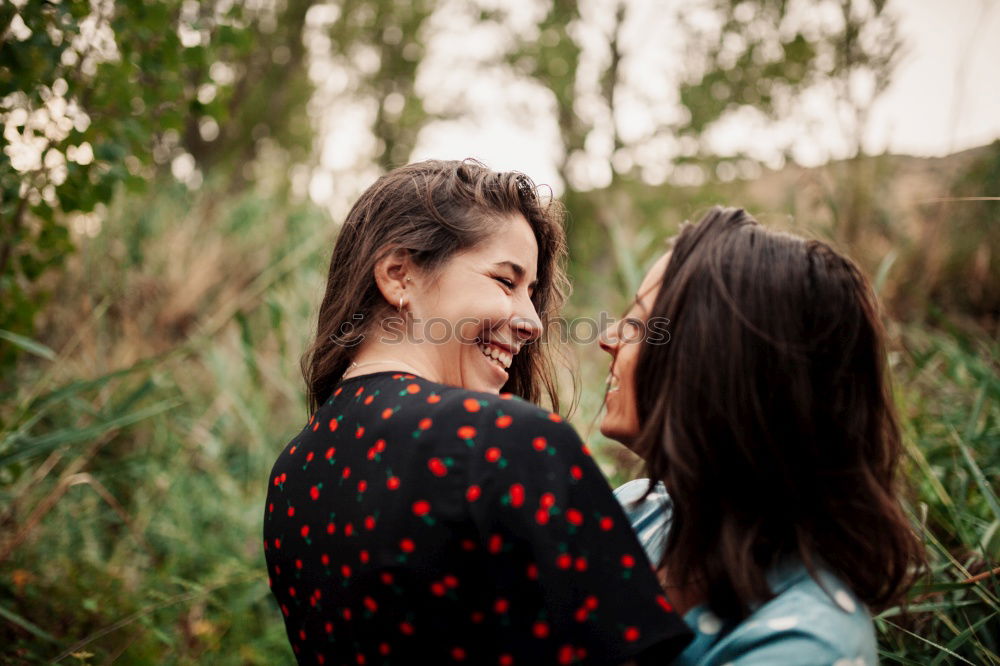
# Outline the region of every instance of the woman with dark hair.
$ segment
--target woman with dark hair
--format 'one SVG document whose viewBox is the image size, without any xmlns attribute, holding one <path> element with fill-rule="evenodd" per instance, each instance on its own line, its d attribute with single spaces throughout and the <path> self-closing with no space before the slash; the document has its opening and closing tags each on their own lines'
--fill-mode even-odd
<svg viewBox="0 0 1000 666">
<path fill-rule="evenodd" d="M 497 664 L 620 663 L 635 659 L 668 660 L 691 638 L 689 632 L 667 604 L 642 549 L 602 475 L 574 431 L 555 413 L 530 404 L 545 398 L 557 409 L 546 328 L 563 301 L 565 244 L 558 205 L 544 202 L 524 174 L 494 172 L 475 162 L 420 162 L 386 173 L 353 206 L 335 243 L 316 339 L 303 364 L 310 402 L 310 421 L 279 456 L 272 469 L 264 520 L 264 546 L 272 591 L 282 610 L 289 640 L 300 664 L 451 663 Z"/>
<path fill-rule="evenodd" d="M 656 563 L 669 599 L 696 635 L 676 664 L 783 664 L 837 666 L 878 662 L 871 612 L 900 601 L 923 561 L 922 547 L 909 524 L 898 499 L 897 470 L 902 447 L 887 374 L 883 332 L 875 296 L 860 269 L 825 243 L 765 229 L 743 210 L 715 208 L 696 225 L 683 227 L 672 248 L 649 271 L 626 318 L 600 344 L 613 357 L 602 432 L 644 457 L 649 478 L 630 482 L 616 491 L 652 561 Z"/>
</svg>

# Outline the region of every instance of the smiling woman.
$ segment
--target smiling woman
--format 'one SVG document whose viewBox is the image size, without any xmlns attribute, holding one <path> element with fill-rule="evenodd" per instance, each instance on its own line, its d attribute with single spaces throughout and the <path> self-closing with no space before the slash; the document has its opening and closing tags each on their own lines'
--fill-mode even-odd
<svg viewBox="0 0 1000 666">
<path fill-rule="evenodd" d="M 273 593 L 284 615 L 288 637 L 299 663 L 467 663 L 488 664 L 620 663 L 635 659 L 667 663 L 690 635 L 665 600 L 639 543 L 585 445 L 557 413 L 529 404 L 547 396 L 557 410 L 546 341 L 546 324 L 562 302 L 564 239 L 556 204 L 543 205 L 530 179 L 518 173 L 497 173 L 473 162 L 424 162 L 389 172 L 364 193 L 349 215 L 335 246 L 315 344 L 306 358 L 305 371 L 312 409 L 309 422 L 284 449 L 272 468 L 264 522 L 264 547 Z"/>
<path fill-rule="evenodd" d="M 451 385 L 496 393 L 509 382 L 513 360 L 525 345 L 537 341 L 543 333 L 543 324 L 536 310 L 538 247 L 533 230 L 522 213 L 506 213 L 493 221 L 490 236 L 471 249 L 459 253 L 444 265 L 434 270 L 421 269 L 406 249 L 396 249 L 374 265 L 375 282 L 387 303 L 398 303 L 399 316 L 405 315 L 405 336 L 374 335 L 359 349 L 348 375 L 355 374 L 361 367 L 407 359 L 404 365 L 421 376 Z"/>
<path fill-rule="evenodd" d="M 424 161 L 388 172 L 363 194 L 349 213 L 334 249 L 316 339 L 303 364 L 313 410 L 328 398 L 338 380 L 382 360 L 398 369 L 419 370 L 422 377 L 479 390 L 506 390 L 536 403 L 545 397 L 557 408 L 554 372 L 544 335 L 550 314 L 558 310 L 564 301 L 566 280 L 562 266 L 566 246 L 558 202 L 540 199 L 531 180 L 517 172 L 493 172 L 475 161 Z M 509 353 L 511 364 L 502 370 L 481 357 Z"/>
</svg>

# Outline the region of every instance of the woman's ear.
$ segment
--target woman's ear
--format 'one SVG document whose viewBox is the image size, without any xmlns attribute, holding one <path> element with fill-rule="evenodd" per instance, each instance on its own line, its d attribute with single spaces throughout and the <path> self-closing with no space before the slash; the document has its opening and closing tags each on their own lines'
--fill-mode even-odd
<svg viewBox="0 0 1000 666">
<path fill-rule="evenodd" d="M 411 276 L 414 272 L 414 267 L 408 250 L 401 248 L 396 248 L 387 254 L 374 265 L 374 278 L 379 289 L 386 301 L 392 308 L 401 310 L 407 304 L 408 296 L 407 286 L 413 281 Z"/>
</svg>

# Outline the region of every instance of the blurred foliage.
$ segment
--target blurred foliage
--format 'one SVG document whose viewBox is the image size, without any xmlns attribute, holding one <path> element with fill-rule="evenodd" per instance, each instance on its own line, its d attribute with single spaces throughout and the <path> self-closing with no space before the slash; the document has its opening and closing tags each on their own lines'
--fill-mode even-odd
<svg viewBox="0 0 1000 666">
<path fill-rule="evenodd" d="M 307 345 L 316 294 L 301 285 L 321 283 L 326 268 L 318 251 L 332 231 L 327 215 L 307 205 L 289 206 L 278 196 L 244 192 L 217 203 L 225 183 L 209 182 L 198 195 L 175 183 L 144 196 L 128 195 L 113 200 L 102 234 L 81 241 L 78 255 L 57 280 L 58 303 L 41 314 L 59 356 L 24 370 L 25 383 L 3 400 L 0 436 L 0 634 L 0 663 L 76 662 L 69 653 L 90 652 L 97 663 L 116 658 L 122 663 L 288 663 L 291 657 L 281 622 L 271 603 L 260 548 L 261 486 L 273 460 L 275 445 L 305 412 L 295 356 Z"/>
<path fill-rule="evenodd" d="M 925 309 L 932 303 L 935 310 L 960 314 L 980 322 L 989 330 L 1000 333 L 1000 212 L 1000 202 L 997 198 L 1000 185 L 1000 140 L 994 142 L 954 176 L 946 197 L 939 201 L 927 201 L 924 205 L 924 214 L 927 219 L 926 230 L 917 251 L 911 256 L 908 268 L 909 276 L 922 288 L 909 290 L 902 298 L 924 295 L 927 302 L 919 304 Z"/>
<path fill-rule="evenodd" d="M 356 77 L 355 93 L 372 99 L 377 108 L 372 130 L 379 143 L 375 150 L 375 159 L 384 170 L 408 163 L 419 132 L 427 118 L 420 99 L 415 93 L 416 72 L 424 53 L 423 37 L 425 24 L 440 3 L 435 0 L 417 0 L 410 2 L 371 2 L 367 0 L 346 0 L 339 4 L 342 16 L 331 25 L 330 34 L 339 63 Z M 367 73 L 363 65 L 365 51 L 378 64 Z"/>
<path fill-rule="evenodd" d="M 997 556 L 1000 534 L 996 473 L 1000 466 L 1000 381 L 997 367 L 999 203 L 978 198 L 1000 194 L 1000 144 L 925 164 L 889 155 L 865 155 L 860 141 L 872 101 L 886 88 L 901 49 L 895 20 L 882 0 L 716 0 L 678 5 L 685 41 L 676 92 L 682 114 L 657 117 L 643 136 L 622 131 L 616 112 L 624 95 L 662 104 L 647 94 L 664 84 L 625 76 L 633 50 L 625 35 L 633 4 L 530 0 L 533 25 L 514 29 L 513 7 L 494 2 L 366 0 L 313 1 L 67 0 L 0 4 L 0 270 L 0 645 L 0 663 L 291 663 L 283 626 L 268 593 L 259 540 L 264 481 L 274 455 L 305 411 L 297 358 L 308 344 L 336 224 L 293 184 L 326 158 L 314 134 L 337 120 L 324 105 L 349 100 L 364 109 L 371 135 L 355 171 L 380 170 L 408 161 L 422 130 L 434 121 L 462 118 L 463 99 L 444 105 L 419 81 L 441 20 L 471 13 L 477 25 L 498 28 L 498 45 L 481 73 L 545 90 L 559 129 L 557 169 L 563 181 L 575 292 L 567 313 L 571 318 L 624 306 L 651 261 L 682 222 L 718 202 L 745 206 L 769 225 L 830 239 L 865 265 L 900 324 L 893 324 L 893 367 L 907 440 L 912 512 L 930 550 L 932 575 L 912 591 L 909 614 L 893 608 L 877 619 L 885 662 L 1000 664 Z M 817 169 L 762 170 L 748 155 L 714 155 L 708 138 L 714 127 L 743 112 L 780 120 L 814 85 L 832 86 L 852 157 Z M 580 426 L 612 481 L 624 481 L 636 470 L 634 457 L 591 431 L 602 403 L 605 366 L 596 349 L 580 349 Z M 634 155 L 666 138 L 680 149 L 656 154 L 662 175 L 651 178 Z M 588 60 L 581 28 L 599 8 L 608 20 L 599 22 L 600 58 Z M 342 77 L 343 85 L 322 97 L 323 74 Z M 593 183 L 579 177 L 596 163 L 608 176 Z"/>
<path fill-rule="evenodd" d="M 254 3 L 195 3 L 178 0 L 96 0 L 92 2 L 46 2 L 4 3 L 0 10 L 0 114 L 4 127 L 0 180 L 0 329 L 30 336 L 34 316 L 44 303 L 46 291 L 39 282 L 47 269 L 60 265 L 72 248 L 67 225 L 108 202 L 119 184 L 139 189 L 166 165 L 180 158 L 178 176 L 195 185 L 202 177 L 200 169 L 225 163 L 236 178 L 243 178 L 241 166 L 255 156 L 259 138 L 271 136 L 301 157 L 311 145 L 311 130 L 301 118 L 311 89 L 303 73 L 301 35 L 308 2 L 287 2 L 282 12 Z M 0 370 L 13 361 L 11 348 L 0 351 Z"/>
</svg>

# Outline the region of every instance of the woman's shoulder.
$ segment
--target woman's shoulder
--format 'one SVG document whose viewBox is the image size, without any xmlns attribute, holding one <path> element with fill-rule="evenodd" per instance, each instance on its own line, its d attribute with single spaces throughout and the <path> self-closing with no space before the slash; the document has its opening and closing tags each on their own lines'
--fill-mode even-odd
<svg viewBox="0 0 1000 666">
<path fill-rule="evenodd" d="M 507 437 L 517 435 L 554 436 L 579 440 L 577 433 L 559 414 L 529 402 L 511 393 L 494 394 L 434 383 L 435 390 L 441 397 L 438 409 L 439 413 L 460 418 L 489 432 Z"/>
<path fill-rule="evenodd" d="M 760 606 L 747 618 L 725 633 L 724 624 L 703 607 L 691 610 L 685 619 L 698 635 L 691 648 L 707 642 L 712 646 L 698 658 L 697 663 L 731 663 L 737 666 L 778 663 L 815 664 L 875 664 L 877 660 L 877 646 L 872 619 L 866 609 L 846 584 L 828 572 L 818 572 L 819 580 L 813 578 L 802 565 L 779 568 L 770 577 L 776 596 Z M 716 641 L 705 641 L 713 634 L 725 634 Z"/>
<path fill-rule="evenodd" d="M 651 486 L 650 479 L 642 478 L 625 483 L 614 490 L 615 497 L 621 505 L 624 512 L 651 562 L 659 562 L 662 558 L 672 515 L 673 503 L 662 482 L 657 482 Z"/>
</svg>

